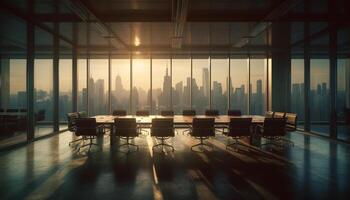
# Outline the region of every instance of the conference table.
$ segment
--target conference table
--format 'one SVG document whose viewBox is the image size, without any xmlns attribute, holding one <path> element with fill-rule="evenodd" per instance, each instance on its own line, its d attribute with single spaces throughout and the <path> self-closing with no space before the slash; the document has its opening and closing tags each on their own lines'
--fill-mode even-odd
<svg viewBox="0 0 350 200">
<path fill-rule="evenodd" d="M 152 123 L 152 119 L 159 118 L 173 118 L 174 122 L 174 128 L 188 128 L 192 124 L 193 118 L 215 118 L 215 125 L 217 128 L 221 128 L 229 124 L 231 118 L 252 118 L 253 125 L 263 124 L 265 118 L 264 116 L 256 115 L 229 116 L 228 115 L 208 116 L 204 115 L 188 116 L 179 115 L 169 116 L 154 115 L 144 116 L 128 115 L 124 116 L 102 115 L 99 115 L 91 117 L 96 119 L 96 123 L 99 125 L 103 125 L 111 130 L 111 135 L 110 139 L 111 141 L 111 145 L 113 144 L 114 134 L 112 130 L 115 118 L 136 118 L 137 125 L 141 128 L 149 128 Z"/>
</svg>

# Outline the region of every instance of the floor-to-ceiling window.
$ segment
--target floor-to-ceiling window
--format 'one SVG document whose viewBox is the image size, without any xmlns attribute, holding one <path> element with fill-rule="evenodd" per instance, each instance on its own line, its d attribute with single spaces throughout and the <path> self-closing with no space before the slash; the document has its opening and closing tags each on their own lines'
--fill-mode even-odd
<svg viewBox="0 0 350 200">
<path fill-rule="evenodd" d="M 336 102 L 337 124 L 337 136 L 339 139 L 346 140 L 350 141 L 350 128 L 347 124 L 347 120 L 349 120 L 350 110 L 349 106 L 350 106 L 347 102 L 348 100 L 349 102 L 350 92 L 350 59 L 348 58 L 341 58 L 337 60 L 337 91 Z"/>
<path fill-rule="evenodd" d="M 227 87 L 228 89 L 229 75 L 229 58 L 212 57 L 211 60 L 211 108 L 219 111 L 220 114 L 225 114 L 227 113 L 228 105 L 228 92 Z"/>
<path fill-rule="evenodd" d="M 310 123 L 311 131 L 314 132 L 325 135 L 329 135 L 329 107 L 330 109 L 329 102 L 329 75 L 330 71 L 329 66 L 329 59 L 322 59 L 314 58 L 310 60 L 310 119 Z"/>
<path fill-rule="evenodd" d="M 34 72 L 34 100 L 35 122 L 35 137 L 39 137 L 53 132 L 53 68 L 53 53 L 52 48 L 46 48 L 53 45 L 53 39 L 52 35 L 38 28 L 35 28 L 35 49 Z"/>
<path fill-rule="evenodd" d="M 266 87 L 265 83 L 266 73 L 266 63 L 267 65 L 266 59 L 260 58 L 254 58 L 250 59 L 250 88 L 251 86 L 250 93 L 250 113 L 256 115 L 263 115 L 265 111 Z"/>
<path fill-rule="evenodd" d="M 130 60 L 128 56 L 127 56 L 120 58 L 111 60 L 111 106 L 112 110 L 125 110 L 129 113 L 130 88 Z"/>
<path fill-rule="evenodd" d="M 170 110 L 171 108 L 171 76 L 170 59 L 164 58 L 157 58 L 153 57 L 152 62 L 152 113 L 155 114 L 160 114 L 160 111 L 165 110 Z"/>
<path fill-rule="evenodd" d="M 230 81 L 231 79 L 230 88 L 230 109 L 240 110 L 243 114 L 248 114 L 247 110 L 248 94 L 248 80 L 249 82 L 248 75 L 248 59 L 235 58 L 231 58 L 230 61 Z"/>
<path fill-rule="evenodd" d="M 72 59 L 59 59 L 59 121 L 62 122 L 66 122 L 67 120 L 66 114 L 72 111 Z M 62 128 L 64 127 L 63 125 Z"/>
<path fill-rule="evenodd" d="M 298 127 L 301 128 L 304 126 L 304 59 L 291 59 L 291 111 L 297 114 L 298 118 Z"/>
<path fill-rule="evenodd" d="M 191 59 L 183 56 L 172 57 L 172 101 L 174 112 L 177 114 L 181 114 L 183 110 L 192 108 L 191 107 Z"/>
<path fill-rule="evenodd" d="M 77 62 L 78 83 L 77 100 L 78 111 L 83 111 L 87 112 L 87 99 L 88 101 L 87 94 L 87 59 L 78 59 Z"/>
<path fill-rule="evenodd" d="M 88 92 L 89 100 L 88 98 L 89 114 L 91 116 L 105 114 L 109 114 L 108 107 L 108 79 L 109 81 L 108 75 L 109 77 L 108 70 L 108 59 L 90 59 L 90 63 L 89 67 L 90 71 L 88 83 Z"/>
<path fill-rule="evenodd" d="M 149 57 L 145 58 L 141 57 L 143 58 L 133 58 L 132 63 L 132 99 L 131 106 L 133 115 L 137 110 L 150 110 L 150 61 Z"/>
<path fill-rule="evenodd" d="M 192 60 L 193 69 L 192 92 L 192 106 L 197 112 L 197 114 L 204 114 L 205 110 L 210 108 L 210 104 L 209 106 L 210 90 L 210 62 L 209 57 L 193 57 Z"/>
</svg>

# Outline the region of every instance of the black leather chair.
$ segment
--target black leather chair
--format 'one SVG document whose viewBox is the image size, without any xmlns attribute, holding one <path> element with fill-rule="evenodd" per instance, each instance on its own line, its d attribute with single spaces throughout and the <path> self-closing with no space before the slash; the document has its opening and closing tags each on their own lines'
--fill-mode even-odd
<svg viewBox="0 0 350 200">
<path fill-rule="evenodd" d="M 120 137 L 121 138 L 126 140 L 126 143 L 119 145 L 119 147 L 126 146 L 127 146 L 128 150 L 127 153 L 134 152 L 134 151 L 130 151 L 130 146 L 136 147 L 136 149 L 135 151 L 138 151 L 139 147 L 136 145 L 129 142 L 129 140 L 134 138 L 138 136 L 139 134 L 138 130 L 137 132 L 137 127 L 136 118 L 116 118 L 114 119 L 114 123 L 113 130 L 115 131 L 115 135 Z"/>
<path fill-rule="evenodd" d="M 15 113 L 19 112 L 19 109 L 15 109 L 11 108 L 12 109 L 7 109 L 6 112 L 9 113 Z"/>
<path fill-rule="evenodd" d="M 80 111 L 79 113 L 78 111 L 79 118 L 87 118 L 88 116 L 87 112 L 85 111 Z"/>
<path fill-rule="evenodd" d="M 199 146 L 204 147 L 202 146 L 207 146 L 211 147 L 211 146 L 204 143 L 204 140 L 209 139 L 209 137 L 214 137 L 215 135 L 215 127 L 214 129 L 215 118 L 194 118 L 193 120 L 191 129 L 190 134 L 193 137 L 200 140 L 200 143 L 197 144 L 192 146 L 191 149 L 192 150 L 194 149 L 192 148 Z"/>
<path fill-rule="evenodd" d="M 90 150 L 92 145 L 99 145 L 95 143 L 93 143 L 93 139 L 95 139 L 103 133 L 100 132 L 101 128 L 101 126 L 98 126 L 95 118 L 78 118 L 76 121 L 76 130 L 75 132 L 76 136 L 82 136 L 83 140 L 83 141 L 88 140 L 91 142 L 85 144 L 85 143 L 81 146 L 80 146 L 78 150 L 79 152 L 81 148 L 87 146 L 89 146 L 89 152 Z"/>
<path fill-rule="evenodd" d="M 265 113 L 265 117 L 268 118 L 273 118 L 274 116 L 274 112 L 272 111 L 266 111 Z"/>
<path fill-rule="evenodd" d="M 263 125 L 258 125 L 257 127 L 258 135 L 259 133 L 262 138 L 265 138 L 266 142 L 267 143 L 261 144 L 261 146 L 268 145 L 275 145 L 281 147 L 283 147 L 283 143 L 282 137 L 284 137 L 286 133 L 286 122 L 285 118 L 265 118 L 264 123 Z"/>
<path fill-rule="evenodd" d="M 289 132 L 293 132 L 297 130 L 297 114 L 293 113 L 287 113 L 285 114 L 286 124 L 286 131 Z M 294 144 L 291 140 L 286 138 L 282 138 L 285 142 L 290 143 L 293 147 L 294 145 Z"/>
<path fill-rule="evenodd" d="M 196 115 L 196 111 L 194 110 L 183 110 L 182 115 L 185 116 L 195 116 Z"/>
<path fill-rule="evenodd" d="M 173 118 L 154 118 L 153 120 L 152 118 L 151 135 L 151 136 L 161 141 L 159 144 L 153 146 L 152 149 L 153 151 L 156 147 L 160 146 L 162 148 L 162 152 L 163 152 L 164 146 L 170 147 L 172 150 L 173 151 L 174 151 L 174 147 L 173 146 L 166 143 L 165 144 L 165 140 L 175 136 L 174 129 L 174 125 Z"/>
<path fill-rule="evenodd" d="M 226 149 L 231 146 L 235 149 L 237 149 L 238 145 L 247 146 L 238 140 L 244 137 L 248 137 L 251 136 L 252 124 L 252 118 L 231 118 L 230 121 L 228 129 L 228 132 L 224 132 L 224 136 L 225 135 L 232 138 L 235 141 L 232 143 L 228 143 L 226 147 Z"/>
<path fill-rule="evenodd" d="M 114 116 L 126 116 L 127 114 L 126 110 L 114 110 L 112 114 Z"/>
<path fill-rule="evenodd" d="M 228 110 L 227 115 L 230 116 L 241 116 L 242 115 L 240 110 Z"/>
<path fill-rule="evenodd" d="M 285 113 L 283 112 L 275 112 L 273 116 L 273 118 L 285 118 Z"/>
<path fill-rule="evenodd" d="M 206 116 L 218 116 L 219 115 L 219 111 L 217 110 L 206 110 L 205 113 Z"/>
<path fill-rule="evenodd" d="M 174 116 L 174 111 L 172 110 L 165 110 L 161 111 L 161 116 Z"/>
<path fill-rule="evenodd" d="M 0 113 L 3 113 L 4 111 L 4 109 L 2 108 L 0 108 Z"/>
<path fill-rule="evenodd" d="M 67 116 L 68 127 L 68 131 L 75 133 L 76 131 L 76 121 L 79 117 L 79 114 L 76 112 L 72 112 L 74 113 L 67 113 L 66 118 Z M 73 141 L 69 142 L 69 146 L 73 143 L 83 140 L 83 138 L 81 137 L 76 138 L 78 139 L 72 140 Z"/>
<path fill-rule="evenodd" d="M 43 110 L 38 110 L 38 111 L 35 115 L 36 122 L 37 121 L 41 121 L 45 120 L 45 116 L 46 110 L 41 109 Z"/>
<path fill-rule="evenodd" d="M 149 116 L 150 114 L 151 113 L 147 110 L 139 110 L 137 111 L 136 112 L 136 116 Z"/>
</svg>

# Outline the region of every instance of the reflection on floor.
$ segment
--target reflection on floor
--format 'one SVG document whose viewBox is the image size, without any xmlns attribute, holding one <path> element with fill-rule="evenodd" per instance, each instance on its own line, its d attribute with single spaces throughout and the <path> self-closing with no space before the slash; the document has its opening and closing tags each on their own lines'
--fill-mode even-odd
<svg viewBox="0 0 350 200">
<path fill-rule="evenodd" d="M 197 142 L 188 136 L 179 134 L 169 142 L 175 145 L 175 152 L 167 151 L 163 154 L 152 152 L 151 147 L 158 142 L 149 136 L 143 135 L 132 141 L 141 147 L 137 153 L 128 154 L 120 153 L 117 148 L 111 148 L 108 134 L 97 141 L 103 148 L 93 147 L 89 154 L 86 148 L 77 153 L 76 147 L 69 147 L 68 142 L 75 138 L 71 133 L 68 132 L 29 144 L 22 148 L 9 152 L 5 152 L 0 155 L 0 199 L 21 199 L 25 197 L 32 199 L 58 198 L 63 199 L 209 199 L 328 199 L 346 199 L 350 194 L 349 188 L 350 180 L 350 147 L 346 144 L 312 136 L 307 136 L 300 133 L 294 133 L 289 136 L 296 143 L 293 148 L 267 150 L 248 149 L 243 147 L 237 152 L 224 149 L 227 139 L 221 135 L 207 141 L 215 146 L 213 150 L 203 149 L 205 153 L 198 153 L 190 151 L 190 146 Z"/>
<path fill-rule="evenodd" d="M 2 133 L 0 137 L 0 149 L 1 149 L 27 141 L 27 135 L 26 131 L 18 131 L 13 134 L 4 134 Z M 35 134 L 35 138 L 41 137 L 53 133 L 53 127 L 50 125 L 38 125 L 34 127 Z M 67 129 L 67 125 L 61 124 L 59 128 L 62 130 Z"/>
</svg>

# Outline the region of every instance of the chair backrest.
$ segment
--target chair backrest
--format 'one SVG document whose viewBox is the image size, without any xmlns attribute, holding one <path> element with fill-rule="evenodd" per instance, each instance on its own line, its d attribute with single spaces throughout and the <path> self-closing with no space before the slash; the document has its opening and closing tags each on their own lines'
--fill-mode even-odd
<svg viewBox="0 0 350 200">
<path fill-rule="evenodd" d="M 272 111 L 266 111 L 265 113 L 265 117 L 268 118 L 273 118 L 274 114 L 274 112 Z"/>
<path fill-rule="evenodd" d="M 134 137 L 138 136 L 136 118 L 115 118 L 114 121 L 114 128 L 115 134 L 116 136 L 129 137 Z"/>
<path fill-rule="evenodd" d="M 185 116 L 195 116 L 196 115 L 196 111 L 194 110 L 183 110 L 182 115 Z"/>
<path fill-rule="evenodd" d="M 273 116 L 273 118 L 285 118 L 285 113 L 283 112 L 275 112 Z"/>
<path fill-rule="evenodd" d="M 86 111 L 80 111 L 79 113 L 78 111 L 79 118 L 87 118 L 88 116 Z"/>
<path fill-rule="evenodd" d="M 239 110 L 228 110 L 227 115 L 230 116 L 241 116 L 241 111 Z"/>
<path fill-rule="evenodd" d="M 0 108 L 0 112 L 4 112 L 4 109 L 2 108 Z"/>
<path fill-rule="evenodd" d="M 205 115 L 210 116 L 218 116 L 219 115 L 219 111 L 217 110 L 206 110 L 205 113 Z"/>
<path fill-rule="evenodd" d="M 28 109 L 22 108 L 24 109 L 20 109 L 19 112 L 23 112 L 23 113 L 28 111 L 26 110 Z"/>
<path fill-rule="evenodd" d="M 215 136 L 215 127 L 214 129 L 215 118 L 193 118 L 192 127 L 192 131 L 191 135 L 196 137 L 200 137 Z"/>
<path fill-rule="evenodd" d="M 285 115 L 286 120 L 286 124 L 288 129 L 296 130 L 297 126 L 297 114 L 293 113 L 286 113 L 286 117 Z"/>
<path fill-rule="evenodd" d="M 19 110 L 17 109 L 7 109 L 6 112 L 10 112 L 8 113 L 15 112 L 19 112 Z"/>
<path fill-rule="evenodd" d="M 136 111 L 136 116 L 149 116 L 150 114 L 148 110 L 140 110 Z"/>
<path fill-rule="evenodd" d="M 174 111 L 172 110 L 165 110 L 161 111 L 161 116 L 174 116 Z"/>
<path fill-rule="evenodd" d="M 174 131 L 174 125 L 173 118 L 154 118 L 153 120 L 152 118 L 151 135 L 151 136 L 160 137 L 173 137 L 175 136 Z"/>
<path fill-rule="evenodd" d="M 126 116 L 127 114 L 126 110 L 114 110 L 112 114 L 114 116 Z"/>
<path fill-rule="evenodd" d="M 97 128 L 96 119 L 94 118 L 78 118 L 76 121 L 76 130 L 75 134 L 78 135 L 95 136 L 98 134 L 97 131 L 96 126 Z"/>
<path fill-rule="evenodd" d="M 263 128 L 263 135 L 266 136 L 281 136 L 285 135 L 286 131 L 286 122 L 285 118 L 265 118 Z"/>
<path fill-rule="evenodd" d="M 72 112 L 74 113 L 67 113 L 68 129 L 70 131 L 74 132 L 76 129 L 76 121 L 79 117 L 79 114 L 76 112 Z"/>
<path fill-rule="evenodd" d="M 36 115 L 35 119 L 36 117 L 36 121 L 42 121 L 46 118 L 45 117 L 46 110 L 42 109 L 37 111 L 39 112 L 34 115 Z"/>
<path fill-rule="evenodd" d="M 231 118 L 230 121 L 229 126 L 229 130 L 228 135 L 231 136 L 249 136 L 251 135 L 252 119 L 253 118 Z"/>
</svg>

